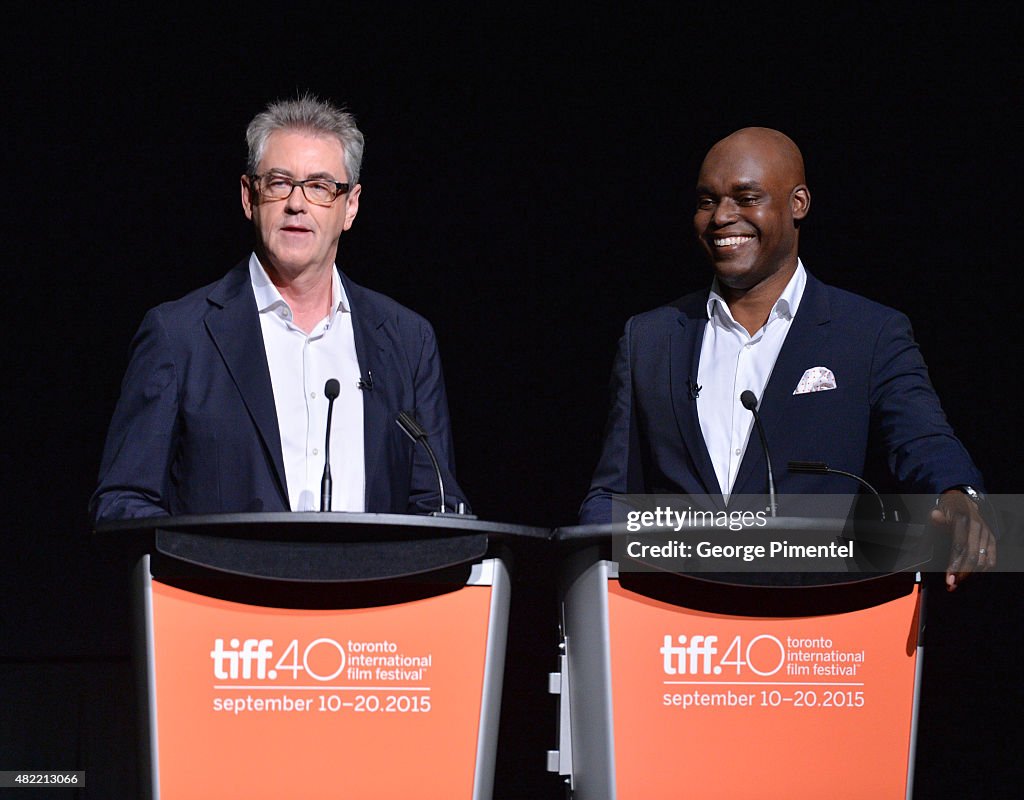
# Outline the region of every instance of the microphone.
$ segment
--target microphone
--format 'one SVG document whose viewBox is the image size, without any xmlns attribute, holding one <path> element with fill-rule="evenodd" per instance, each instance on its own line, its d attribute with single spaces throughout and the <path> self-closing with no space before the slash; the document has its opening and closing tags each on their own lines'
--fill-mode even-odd
<svg viewBox="0 0 1024 800">
<path fill-rule="evenodd" d="M 399 426 L 413 442 L 423 445 L 433 465 L 437 478 L 440 494 L 440 511 L 442 515 L 447 513 L 445 502 L 445 496 L 443 478 L 437 459 L 428 441 L 428 433 L 410 412 L 402 411 L 397 415 L 396 422 Z"/>
<path fill-rule="evenodd" d="M 886 511 L 882 497 L 868 481 L 855 474 L 842 470 L 830 468 L 825 462 L 803 461 L 790 461 L 787 468 L 790 472 L 806 474 L 836 474 L 856 480 L 874 494 L 880 506 L 881 521 L 886 521 Z M 898 522 L 898 512 L 896 516 Z"/>
<path fill-rule="evenodd" d="M 755 426 L 759 435 L 765 455 L 766 462 L 771 516 L 776 518 L 777 512 L 777 507 L 774 481 L 771 462 L 765 434 L 757 410 L 758 400 L 751 390 L 746 390 L 741 393 L 740 398 L 742 405 L 753 414 Z"/>
<path fill-rule="evenodd" d="M 321 483 L 321 511 L 330 511 L 332 500 L 332 481 L 330 471 L 330 440 L 333 403 L 340 393 L 340 384 L 338 380 L 333 378 L 326 381 L 323 394 L 328 398 L 328 407 L 325 442 L 325 465 Z"/>
</svg>

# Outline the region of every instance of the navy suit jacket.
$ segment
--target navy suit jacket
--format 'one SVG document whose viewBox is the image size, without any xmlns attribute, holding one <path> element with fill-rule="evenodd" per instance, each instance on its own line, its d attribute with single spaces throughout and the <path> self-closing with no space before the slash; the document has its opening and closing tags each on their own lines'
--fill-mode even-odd
<svg viewBox="0 0 1024 800">
<path fill-rule="evenodd" d="M 97 489 L 89 502 L 93 521 L 173 514 L 289 510 L 289 504 L 276 409 L 259 319 L 246 259 L 218 282 L 148 311 L 133 341 L 131 358 L 108 433 Z M 400 410 L 412 411 L 426 430 L 442 470 L 449 507 L 465 498 L 456 482 L 446 393 L 434 332 L 426 320 L 392 300 L 341 277 L 352 308 L 354 339 L 361 375 L 372 375 L 372 388 L 364 391 L 365 506 L 368 512 L 412 513 L 434 511 L 440 506 L 436 474 L 422 446 L 413 444 L 394 421 Z"/>
<path fill-rule="evenodd" d="M 932 494 L 959 485 L 981 486 L 980 474 L 946 420 L 906 316 L 887 307 L 824 284 L 808 275 L 805 291 L 758 407 L 770 451 L 777 490 L 781 494 L 856 494 L 859 484 L 849 478 L 788 473 L 790 460 L 819 461 L 862 477 L 870 445 L 880 447 L 901 491 Z M 723 510 L 723 496 L 698 422 L 697 400 L 693 396 L 707 315 L 708 291 L 688 295 L 672 304 L 629 319 L 620 343 L 611 381 L 611 404 L 602 452 L 579 517 L 582 524 L 611 521 L 611 496 L 618 494 L 670 494 L 707 496 L 709 503 Z M 733 495 L 764 495 L 767 490 L 765 455 L 758 436 L 751 435 L 733 490 Z M 805 371 L 818 366 L 832 369 L 838 388 L 796 395 L 794 391 Z"/>
</svg>

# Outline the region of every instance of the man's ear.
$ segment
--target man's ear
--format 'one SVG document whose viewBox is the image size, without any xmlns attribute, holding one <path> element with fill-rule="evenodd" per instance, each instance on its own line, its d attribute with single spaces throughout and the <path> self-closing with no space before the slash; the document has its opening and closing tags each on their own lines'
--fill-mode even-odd
<svg viewBox="0 0 1024 800">
<path fill-rule="evenodd" d="M 345 198 L 346 209 L 345 212 L 345 219 L 343 229 L 346 231 L 350 229 L 358 212 L 361 189 L 361 184 L 357 184 L 350 189 Z"/>
<path fill-rule="evenodd" d="M 808 214 L 811 202 L 810 191 L 806 185 L 800 184 L 794 188 L 791 194 L 790 200 L 793 218 L 796 220 L 803 220 Z"/>
<path fill-rule="evenodd" d="M 243 174 L 240 178 L 241 197 L 242 207 L 247 219 L 252 220 L 252 210 L 254 203 L 255 193 L 251 185 L 249 176 Z"/>
</svg>

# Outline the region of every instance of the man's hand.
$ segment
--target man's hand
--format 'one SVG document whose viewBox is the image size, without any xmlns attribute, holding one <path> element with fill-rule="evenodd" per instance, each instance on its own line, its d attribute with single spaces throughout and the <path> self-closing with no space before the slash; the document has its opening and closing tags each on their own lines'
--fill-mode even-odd
<svg viewBox="0 0 1024 800">
<path fill-rule="evenodd" d="M 971 573 L 987 571 L 997 564 L 997 549 L 996 540 L 984 519 L 977 504 L 964 493 L 956 489 L 950 489 L 940 495 L 937 506 L 931 513 L 931 520 L 934 524 L 949 529 L 952 535 L 951 555 L 946 574 L 947 591 L 954 591 Z"/>
</svg>

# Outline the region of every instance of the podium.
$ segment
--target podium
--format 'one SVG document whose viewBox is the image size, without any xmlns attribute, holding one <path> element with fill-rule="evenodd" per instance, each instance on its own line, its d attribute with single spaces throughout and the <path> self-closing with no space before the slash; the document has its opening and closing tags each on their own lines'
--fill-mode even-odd
<svg viewBox="0 0 1024 800">
<path fill-rule="evenodd" d="M 547 539 L 550 531 L 449 516 L 329 513 L 265 513 L 167 517 L 111 523 L 96 529 L 106 542 L 140 551 L 135 580 L 138 681 L 143 724 L 142 769 L 145 796 L 165 800 L 223 797 L 489 798 L 492 793 L 510 597 L 508 554 L 516 538 Z"/>
<path fill-rule="evenodd" d="M 787 798 L 911 798 L 922 653 L 923 588 L 918 571 L 868 572 L 848 558 L 833 559 L 822 573 L 670 572 L 629 556 L 620 544 L 628 531 L 620 524 L 559 528 L 553 538 L 566 554 L 560 597 L 562 643 L 558 671 L 550 676 L 550 692 L 559 695 L 559 745 L 548 754 L 548 770 L 563 775 L 576 800 L 657 800 L 661 798 Z M 777 518 L 756 531 L 743 531 L 764 542 L 843 538 L 847 528 L 842 521 Z M 679 540 L 716 542 L 718 532 L 683 529 Z M 893 526 L 896 541 L 906 541 L 908 526 Z M 878 550 L 877 525 L 871 546 Z"/>
</svg>

